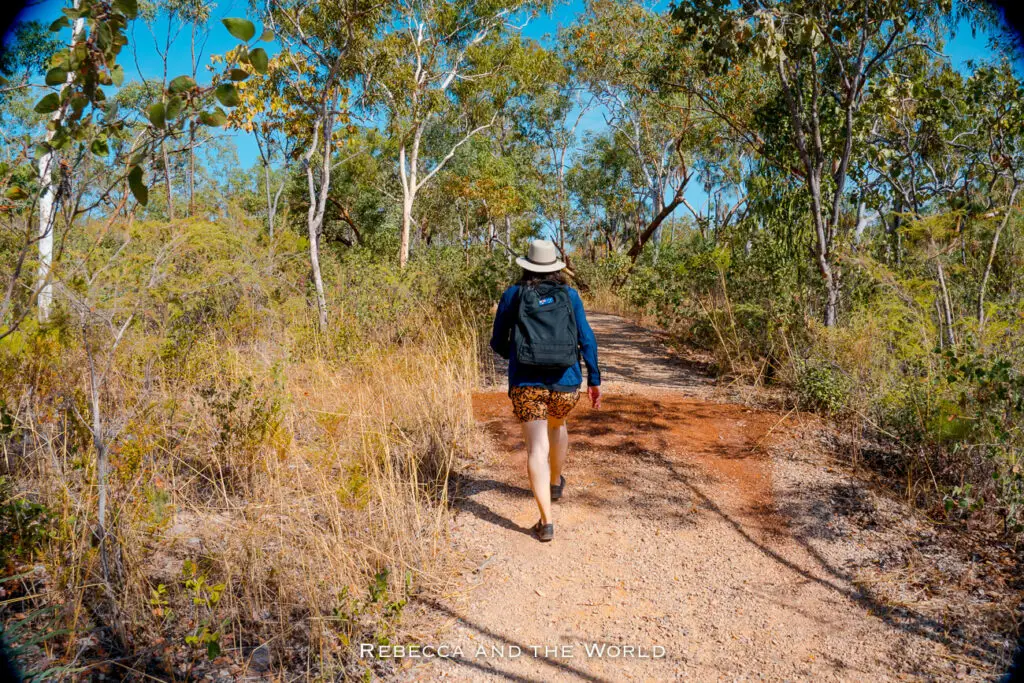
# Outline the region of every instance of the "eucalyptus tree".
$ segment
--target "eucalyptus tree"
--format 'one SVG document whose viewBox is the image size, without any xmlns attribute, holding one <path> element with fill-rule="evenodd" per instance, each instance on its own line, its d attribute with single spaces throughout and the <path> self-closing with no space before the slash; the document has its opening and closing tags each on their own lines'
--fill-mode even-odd
<svg viewBox="0 0 1024 683">
<path fill-rule="evenodd" d="M 982 120 L 969 98 L 964 77 L 945 60 L 924 49 L 912 49 L 895 56 L 885 74 L 879 75 L 861 110 L 871 125 L 857 141 L 863 140 L 866 151 L 861 163 L 851 168 L 851 178 L 860 187 L 858 206 L 863 207 L 873 194 L 879 201 L 878 214 L 886 228 L 885 246 L 899 257 L 900 243 L 893 244 L 892 235 L 913 234 L 927 243 L 927 259 L 934 267 L 938 288 L 937 308 L 940 344 L 957 345 L 954 303 L 951 297 L 945 258 L 962 235 L 965 217 L 962 199 L 977 181 L 981 169 L 977 143 Z"/>
<path fill-rule="evenodd" d="M 620 3 L 607 0 L 589 2 L 586 12 L 577 23 L 564 32 L 568 53 L 579 77 L 602 106 L 606 124 L 614 132 L 616 143 L 624 145 L 631 153 L 636 179 L 643 182 L 636 187 L 642 190 L 645 228 L 639 230 L 629 252 L 634 261 L 661 224 L 682 202 L 686 186 L 690 178 L 687 156 L 690 151 L 684 141 L 688 128 L 687 121 L 650 87 L 653 73 L 664 63 L 671 22 L 663 15 L 635 2 Z"/>
<path fill-rule="evenodd" d="M 210 95 L 227 93 L 231 86 L 216 83 L 225 76 L 215 72 L 213 85 L 200 87 L 192 77 L 183 74 L 157 90 L 158 100 L 146 108 L 149 124 L 141 128 L 130 124 L 130 117 L 120 110 L 118 98 L 107 96 L 124 86 L 125 68 L 119 61 L 123 47 L 129 43 L 129 23 L 139 14 L 135 0 L 77 0 L 73 6 L 64 8 L 48 30 L 67 37 L 63 47 L 49 57 L 42 87 L 46 92 L 33 108 L 38 126 L 46 130 L 26 153 L 34 158 L 37 193 L 21 172 L 25 154 L 6 168 L 2 180 L 16 220 L 25 215 L 38 221 L 35 235 L 25 235 L 24 246 L 9 279 L 0 312 L 1 319 L 10 313 L 16 285 L 25 266 L 26 248 L 37 245 L 39 256 L 38 275 L 28 299 L 37 302 L 39 319 L 48 321 L 53 303 L 54 238 L 59 208 L 64 207 L 66 229 L 78 218 L 104 206 L 125 207 L 129 192 L 141 206 L 147 204 L 149 194 L 145 179 L 145 165 L 169 134 L 175 120 L 194 115 L 206 125 L 219 126 L 226 120 L 222 110 L 208 111 Z M 96 183 L 76 183 L 77 172 L 89 164 L 106 164 L 111 170 L 96 177 Z M 9 334 L 21 318 L 10 322 L 0 335 Z"/>
<path fill-rule="evenodd" d="M 1015 207 L 1024 179 L 1024 83 L 1008 60 L 979 68 L 968 81 L 967 88 L 976 107 L 979 137 L 977 144 L 983 174 L 979 173 L 979 193 L 984 203 L 986 215 L 994 217 L 1000 199 L 1004 200 L 1001 217 L 994 227 L 977 291 L 977 320 L 979 336 L 983 336 L 987 318 L 986 295 L 998 251 L 1000 239 L 1015 211 Z"/>
<path fill-rule="evenodd" d="M 41 22 L 37 20 L 17 23 L 3 39 L 3 48 L 0 52 L 0 95 L 21 90 L 28 86 L 31 80 L 47 70 L 50 56 L 61 48 L 62 44 L 50 30 Z"/>
<path fill-rule="evenodd" d="M 799 177 L 810 197 L 814 257 L 826 292 L 822 318 L 827 327 L 836 324 L 840 299 L 842 272 L 836 260 L 836 245 L 844 230 L 843 209 L 848 203 L 848 178 L 851 166 L 865 149 L 857 142 L 862 121 L 861 110 L 871 83 L 893 57 L 906 50 L 936 43 L 941 20 L 952 15 L 951 1 L 929 2 L 922 0 L 750 0 L 730 6 L 713 0 L 687 0 L 676 4 L 672 14 L 680 23 L 679 40 L 704 52 L 707 69 L 723 74 L 753 58 L 759 60 L 766 75 L 773 80 L 779 92 L 776 112 L 784 115 L 784 126 L 775 118 L 772 126 L 756 131 L 742 130 L 753 151 Z M 731 125 L 736 125 L 729 109 L 710 107 Z M 783 139 L 789 149 L 772 148 L 769 136 Z"/>
<path fill-rule="evenodd" d="M 545 182 L 553 181 L 554 187 L 548 206 L 552 205 L 557 219 L 557 233 L 555 241 L 564 258 L 569 258 L 565 248 L 566 237 L 571 231 L 573 210 L 567 180 L 572 161 L 571 154 L 576 149 L 582 124 L 588 115 L 593 113 L 596 104 L 594 96 L 586 91 L 574 72 L 567 52 L 561 49 L 552 61 L 545 85 L 516 117 L 516 126 L 519 139 L 531 140 L 541 154 L 537 154 L 537 169 Z"/>
<path fill-rule="evenodd" d="M 927 261 L 934 267 L 937 284 L 940 343 L 957 344 L 957 328 L 962 326 L 945 261 L 959 244 L 961 253 L 961 287 L 974 287 L 977 326 L 982 332 L 985 325 L 985 294 L 1001 235 L 1012 216 L 1024 169 L 1024 117 L 1019 103 L 1022 85 L 1007 62 L 979 66 L 966 77 L 943 58 L 932 55 L 929 50 L 908 50 L 894 59 L 891 70 L 875 84 L 862 110 L 871 123 L 862 136 L 867 150 L 862 169 L 853 168 L 853 177 L 880 201 L 879 214 L 887 229 L 887 248 L 894 252 L 900 265 L 901 243 L 892 244 L 891 236 L 923 239 L 928 247 Z M 973 227 L 995 222 L 983 263 L 979 264 L 976 279 L 967 282 L 965 243 Z"/>
<path fill-rule="evenodd" d="M 320 262 L 319 244 L 328 208 L 333 171 L 337 165 L 336 154 L 345 143 L 344 135 L 351 127 L 351 105 L 352 87 L 387 8 L 383 3 L 366 0 L 348 0 L 338 3 L 312 4 L 299 0 L 272 0 L 268 4 L 267 21 L 285 47 L 280 69 L 284 70 L 288 99 L 276 101 L 300 132 L 301 165 L 304 171 L 309 202 L 306 219 L 309 250 L 320 328 L 325 330 L 328 323 L 328 310 Z M 270 60 L 260 59 L 258 72 L 267 72 Z M 244 82 L 250 74 L 241 73 L 236 76 Z"/>
<path fill-rule="evenodd" d="M 140 15 L 145 20 L 152 38 L 155 52 L 162 62 L 162 83 L 166 85 L 169 65 L 180 63 L 181 45 L 180 39 L 183 32 L 188 31 L 189 74 L 194 81 L 199 77 L 198 72 L 210 31 L 209 20 L 213 5 L 206 0 L 141 0 L 140 5 Z M 187 176 L 188 216 L 194 215 L 195 204 L 196 149 L 206 141 L 199 138 L 201 130 L 196 119 L 192 118 L 187 121 L 188 132 L 184 150 L 187 154 Z M 171 172 L 171 153 L 167 151 L 165 142 L 161 150 L 165 176 L 169 217 L 173 220 L 174 216 L 173 186 Z M 162 36 L 158 36 L 155 21 L 158 16 L 161 21 Z"/>
<path fill-rule="evenodd" d="M 409 258 L 411 230 L 417 194 L 447 165 L 461 147 L 481 133 L 493 127 L 504 104 L 538 83 L 533 67 L 536 50 L 524 44 L 517 30 L 544 4 L 528 0 L 463 0 L 454 3 L 443 0 L 401 0 L 393 6 L 362 66 L 362 89 L 369 109 L 383 116 L 386 131 L 393 143 L 393 153 L 401 189 L 402 218 L 398 264 L 404 268 Z M 428 136 L 431 130 L 442 133 Z"/>
<path fill-rule="evenodd" d="M 148 27 L 154 50 L 162 64 L 160 83 L 162 92 L 167 86 L 170 65 L 181 61 L 173 55 L 180 54 L 180 39 L 182 32 L 188 29 L 190 33 L 190 65 L 189 74 L 193 81 L 197 78 L 199 63 L 208 31 L 206 27 L 210 14 L 211 5 L 204 0 L 142 0 L 139 6 L 139 14 Z M 173 180 L 170 153 L 167 148 L 167 139 L 160 144 L 160 151 L 164 177 L 168 217 L 174 221 L 175 209 Z M 194 207 L 194 174 L 195 168 L 196 122 L 193 118 L 189 123 L 189 137 L 186 147 L 189 157 L 189 215 Z M 176 131 L 168 138 L 177 138 L 180 133 Z M 163 97 L 162 104 L 167 107 L 167 98 Z M 159 18 L 159 31 L 156 25 Z"/>
<path fill-rule="evenodd" d="M 604 244 L 608 253 L 619 252 L 636 239 L 641 228 L 637 217 L 642 212 L 635 189 L 636 185 L 631 173 L 632 151 L 621 140 L 621 136 L 611 133 L 585 135 L 583 146 L 567 175 L 567 184 L 579 217 L 579 223 L 574 233 L 574 241 L 579 243 Z"/>
<path fill-rule="evenodd" d="M 274 237 L 282 197 L 289 180 L 289 168 L 301 157 L 300 148 L 307 141 L 311 120 L 308 105 L 315 96 L 310 78 L 314 68 L 303 54 L 295 54 L 286 48 L 269 59 L 266 70 L 262 73 L 251 65 L 243 65 L 235 76 L 243 85 L 239 91 L 239 104 L 229 115 L 229 125 L 253 135 L 256 142 L 262 168 L 264 198 L 266 209 L 268 236 Z"/>
</svg>

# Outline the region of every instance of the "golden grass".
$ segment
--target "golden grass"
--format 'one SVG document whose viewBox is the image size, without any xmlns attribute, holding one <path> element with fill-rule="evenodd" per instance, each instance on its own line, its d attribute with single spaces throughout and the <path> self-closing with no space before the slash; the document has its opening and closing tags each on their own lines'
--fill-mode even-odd
<svg viewBox="0 0 1024 683">
<path fill-rule="evenodd" d="M 123 430 L 112 451 L 110 532 L 115 540 L 109 581 L 105 581 L 92 531 L 96 507 L 96 470 L 88 439 L 76 422 L 37 412 L 24 433 L 32 448 L 14 463 L 19 491 L 49 505 L 60 525 L 39 559 L 46 570 L 37 603 L 63 605 L 57 626 L 72 629 L 68 638 L 49 640 L 39 662 L 89 661 L 99 650 L 74 645 L 99 624 L 112 627 L 105 649 L 148 654 L 179 677 L 206 658 L 205 646 L 185 639 L 210 630 L 231 662 L 242 665 L 254 647 L 267 644 L 274 657 L 273 669 L 327 677 L 354 663 L 353 649 L 359 641 L 394 637 L 398 614 L 409 593 L 441 589 L 448 580 L 452 560 L 446 536 L 449 474 L 473 439 L 470 391 L 478 376 L 474 326 L 425 318 L 416 336 L 401 343 L 378 343 L 368 334 L 358 351 L 340 360 L 329 353 L 330 342 L 301 326 L 278 326 L 267 334 L 301 336 L 233 345 L 207 339 L 195 346 L 186 364 L 170 374 L 139 373 L 155 342 L 141 335 L 122 349 L 104 395 L 109 421 Z M 69 378 L 82 371 L 81 353 L 64 353 L 58 361 Z M 308 355 L 295 355 L 295 345 L 317 339 Z M 211 601 L 212 588 L 222 584 L 224 592 Z"/>
</svg>

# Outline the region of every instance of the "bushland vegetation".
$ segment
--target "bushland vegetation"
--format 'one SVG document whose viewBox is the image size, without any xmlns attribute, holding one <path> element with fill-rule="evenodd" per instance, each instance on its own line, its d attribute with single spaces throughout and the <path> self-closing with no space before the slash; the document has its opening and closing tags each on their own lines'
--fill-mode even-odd
<svg viewBox="0 0 1024 683">
<path fill-rule="evenodd" d="M 514 273 L 510 258 L 533 236 L 550 236 L 569 263 L 578 287 L 598 306 L 648 316 L 686 345 L 711 353 L 722 377 L 783 388 L 796 408 L 820 412 L 854 434 L 850 455 L 876 468 L 909 500 L 953 524 L 982 526 L 1015 541 L 1024 527 L 1023 223 L 1019 213 L 1024 115 L 1013 44 L 988 6 L 972 2 L 681 2 L 666 10 L 626 1 L 594 0 L 544 40 L 527 38 L 529 22 L 553 8 L 530 2 L 262 3 L 247 17 L 216 17 L 203 1 L 76 0 L 46 24 L 24 23 L 6 41 L 3 56 L 0 237 L 0 564 L 4 631 L 25 670 L 40 679 L 95 674 L 185 679 L 222 666 L 297 672 L 320 679 L 371 676 L 381 664 L 357 658 L 356 643 L 394 639 L 409 596 L 445 586 L 451 557 L 446 536 L 452 474 L 475 441 L 469 397 L 485 363 L 489 309 Z M 943 46 L 954 33 L 975 30 L 990 37 L 987 53 L 970 62 L 951 61 Z M 163 73 L 131 79 L 125 46 L 139 34 L 153 45 Z M 255 166 L 241 169 L 230 136 L 245 136 L 259 152 Z M 203 59 L 203 43 L 214 32 L 233 38 L 232 47 Z"/>
</svg>

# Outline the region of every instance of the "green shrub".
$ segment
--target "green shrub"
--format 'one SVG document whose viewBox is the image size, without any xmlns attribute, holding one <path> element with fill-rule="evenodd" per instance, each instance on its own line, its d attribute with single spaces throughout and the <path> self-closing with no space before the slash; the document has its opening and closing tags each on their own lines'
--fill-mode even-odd
<svg viewBox="0 0 1024 683">
<path fill-rule="evenodd" d="M 848 406 L 851 388 L 849 380 L 839 367 L 831 363 L 819 362 L 807 362 L 798 369 L 796 381 L 796 390 L 801 408 L 830 415 L 838 415 L 844 412 Z"/>
<path fill-rule="evenodd" d="M 963 438 L 956 443 L 953 451 L 970 460 L 976 460 L 980 454 L 990 465 L 994 499 L 1001 513 L 1005 531 L 1009 533 L 1019 533 L 1024 530 L 1024 376 L 1009 360 L 999 357 L 988 357 L 969 351 L 958 352 L 948 349 L 942 353 L 947 373 L 946 380 L 959 389 L 958 412 L 950 415 L 950 421 L 956 420 L 963 425 Z"/>
<path fill-rule="evenodd" d="M 30 560 L 52 534 L 52 515 L 46 506 L 14 494 L 12 481 L 6 477 L 0 477 L 0 569 L 15 559 Z"/>
</svg>

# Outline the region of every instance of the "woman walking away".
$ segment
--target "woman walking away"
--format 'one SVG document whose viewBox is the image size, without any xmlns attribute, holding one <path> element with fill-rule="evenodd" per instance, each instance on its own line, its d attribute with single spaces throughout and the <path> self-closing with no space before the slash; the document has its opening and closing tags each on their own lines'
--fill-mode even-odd
<svg viewBox="0 0 1024 683">
<path fill-rule="evenodd" d="M 526 444 L 529 481 L 542 517 L 532 529 L 541 541 L 552 541 L 554 532 L 550 501 L 561 499 L 566 481 L 562 475 L 568 444 L 566 418 L 579 399 L 582 380 L 580 355 L 587 366 L 588 394 L 594 408 L 600 408 L 601 394 L 596 339 L 586 319 L 581 298 L 567 283 L 555 246 L 548 240 L 535 240 L 530 244 L 527 257 L 515 261 L 524 269 L 520 280 L 505 291 L 498 305 L 490 344 L 493 350 L 508 361 L 509 394 L 515 416 L 521 423 Z"/>
</svg>

